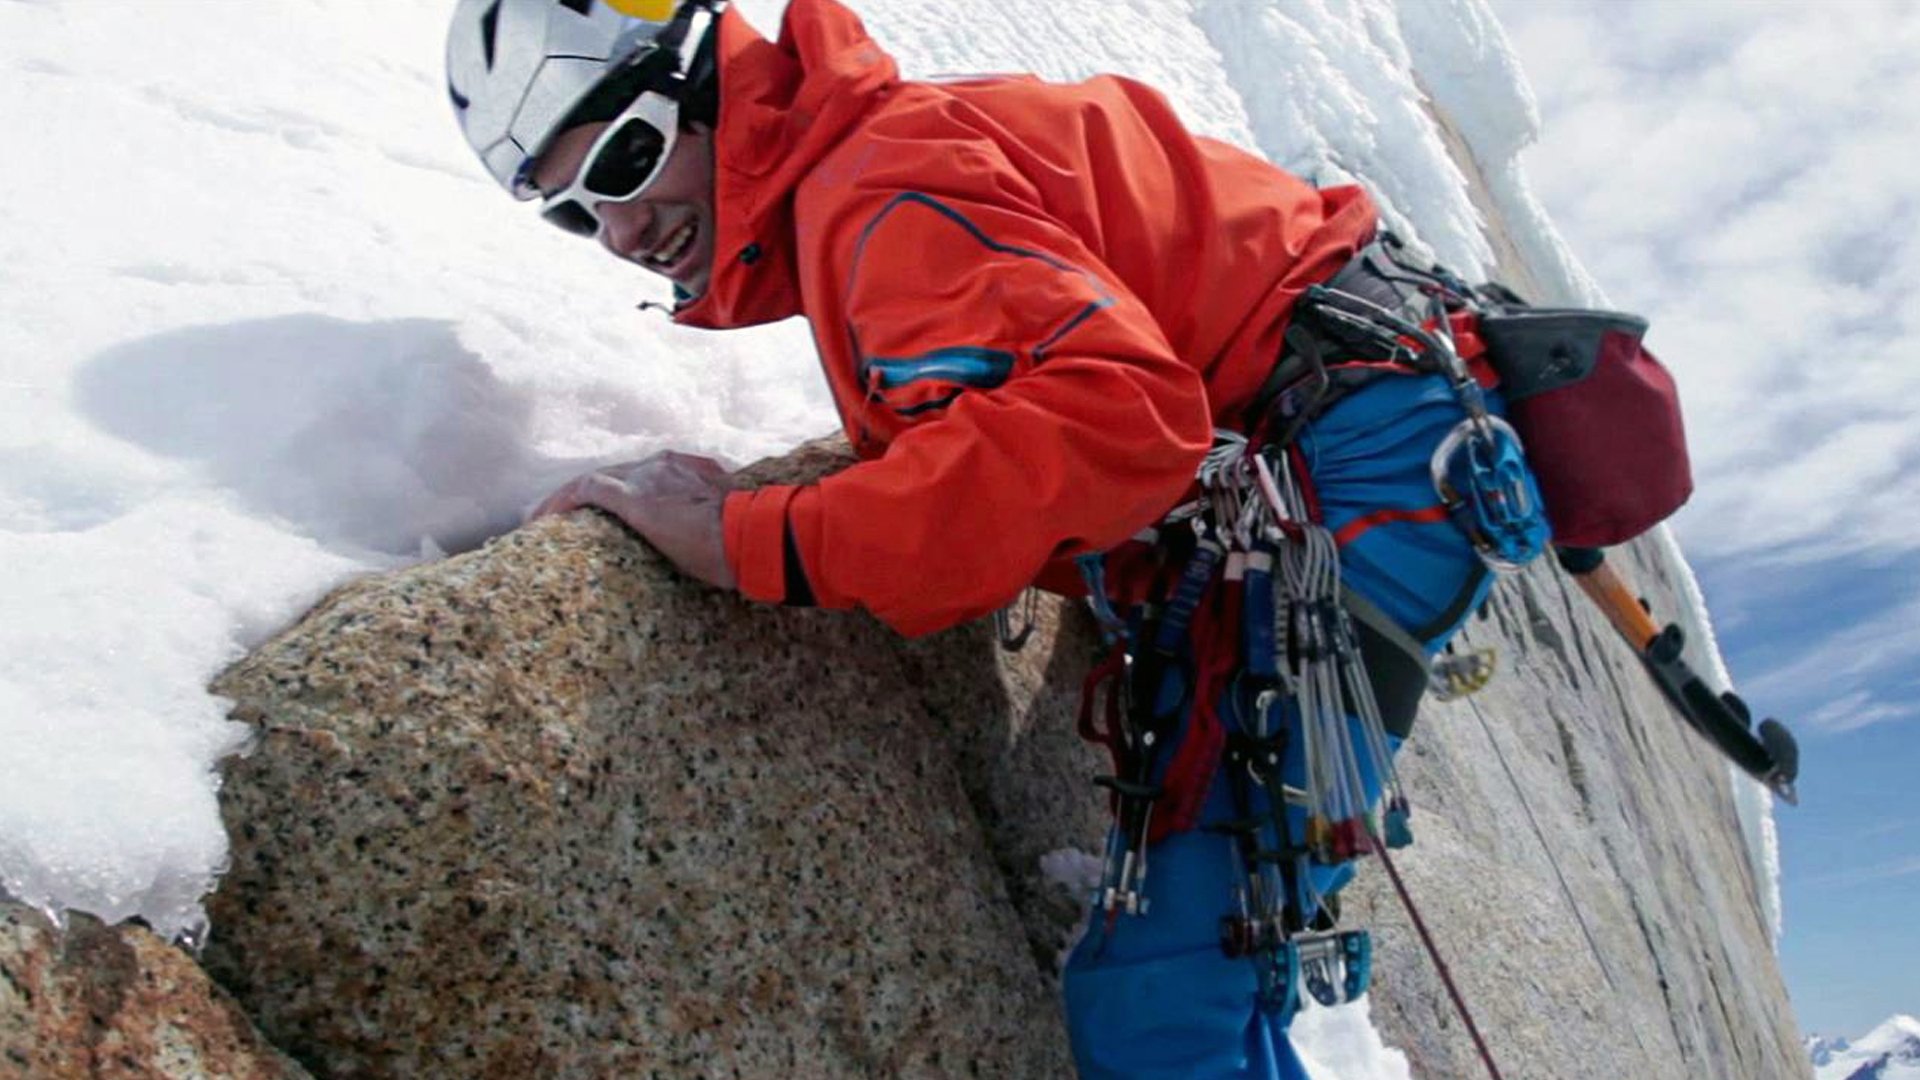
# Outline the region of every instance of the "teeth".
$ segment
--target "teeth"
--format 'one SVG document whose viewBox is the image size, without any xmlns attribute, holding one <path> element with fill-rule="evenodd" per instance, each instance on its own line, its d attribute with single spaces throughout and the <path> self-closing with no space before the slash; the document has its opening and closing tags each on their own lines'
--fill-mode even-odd
<svg viewBox="0 0 1920 1080">
<path fill-rule="evenodd" d="M 663 246 L 647 257 L 648 261 L 659 266 L 668 266 L 677 261 L 689 246 L 694 234 L 694 224 L 690 222 L 677 231 Z"/>
</svg>

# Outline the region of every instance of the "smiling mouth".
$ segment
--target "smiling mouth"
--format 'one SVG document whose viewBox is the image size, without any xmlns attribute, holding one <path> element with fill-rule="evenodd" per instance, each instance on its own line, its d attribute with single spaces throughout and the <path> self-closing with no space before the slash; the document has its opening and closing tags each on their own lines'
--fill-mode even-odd
<svg viewBox="0 0 1920 1080">
<path fill-rule="evenodd" d="M 697 221 L 689 221 L 673 232 L 657 249 L 641 257 L 643 263 L 657 270 L 668 270 L 681 262 L 692 248 L 697 232 Z"/>
</svg>

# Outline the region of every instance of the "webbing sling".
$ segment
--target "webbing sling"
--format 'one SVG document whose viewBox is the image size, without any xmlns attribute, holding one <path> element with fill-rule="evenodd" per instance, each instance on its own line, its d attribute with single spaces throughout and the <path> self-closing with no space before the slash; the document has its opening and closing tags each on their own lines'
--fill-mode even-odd
<svg viewBox="0 0 1920 1080">
<path fill-rule="evenodd" d="M 1323 318 L 1312 303 L 1301 302 L 1290 316 L 1279 357 L 1243 413 L 1249 431 L 1266 424 L 1271 444 L 1287 446 L 1305 425 L 1387 368 L 1431 374 L 1442 370 L 1430 357 L 1415 349 L 1398 350 L 1393 356 L 1378 356 L 1375 342 L 1355 340 L 1336 323 Z M 1419 289 L 1420 280 L 1385 268 L 1398 267 L 1388 247 L 1399 243 L 1387 233 L 1363 247 L 1322 288 L 1333 293 L 1358 297 L 1389 310 L 1407 312 L 1417 324 L 1423 316 L 1426 297 Z"/>
<path fill-rule="evenodd" d="M 1384 728 L 1396 738 L 1405 739 L 1410 731 L 1428 683 L 1428 654 L 1416 639 L 1377 606 L 1347 586 L 1342 586 L 1341 601 L 1354 621 L 1362 657 L 1372 681 Z"/>
</svg>

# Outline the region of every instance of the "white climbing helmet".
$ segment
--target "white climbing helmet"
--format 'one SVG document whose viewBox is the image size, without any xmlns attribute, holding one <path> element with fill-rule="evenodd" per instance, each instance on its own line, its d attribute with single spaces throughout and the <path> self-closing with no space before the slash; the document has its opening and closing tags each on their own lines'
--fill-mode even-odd
<svg viewBox="0 0 1920 1080">
<path fill-rule="evenodd" d="M 452 18 L 447 45 L 448 88 L 462 131 L 494 179 L 520 200 L 538 197 L 526 174 L 551 139 L 568 126 L 610 117 L 627 104 L 624 100 L 592 106 L 594 93 L 612 73 L 655 70 L 647 81 L 680 83 L 676 97 L 694 80 L 695 54 L 711 55 L 703 40 L 684 42 L 693 8 L 711 11 L 721 6 L 711 0 L 460 0 Z M 711 84 L 711 61 L 707 59 L 698 81 Z M 630 101 L 642 85 L 629 86 L 624 98 Z M 702 20 L 701 39 L 713 20 Z M 604 118 L 590 114 L 610 109 Z"/>
</svg>

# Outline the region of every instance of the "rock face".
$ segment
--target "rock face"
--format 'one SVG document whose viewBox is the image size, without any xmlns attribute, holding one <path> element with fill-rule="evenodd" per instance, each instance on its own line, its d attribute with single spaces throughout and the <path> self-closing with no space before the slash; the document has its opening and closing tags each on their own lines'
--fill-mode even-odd
<svg viewBox="0 0 1920 1080">
<path fill-rule="evenodd" d="M 90 917 L 74 913 L 63 933 L 37 912 L 18 904 L 0 901 L 0 1077 L 45 1080 L 113 1077 L 117 1080 L 186 1080 L 203 1077 L 230 1080 L 301 1080 L 309 1075 L 266 1043 L 243 1012 L 185 953 L 138 926 L 105 927 Z"/>
<path fill-rule="evenodd" d="M 1071 1071 L 1043 963 L 1063 942 L 1076 902 L 1038 875 L 1038 855 L 1096 835 L 1100 809 L 1083 782 L 1094 766 L 1064 727 L 1072 678 L 1049 677 L 1052 656 L 1080 656 L 1052 611 L 1016 664 L 999 661 L 989 630 L 977 626 L 906 646 L 866 618 L 749 606 L 674 577 L 656 555 L 607 518 L 581 513 L 520 530 L 473 554 L 343 589 L 216 684 L 260 734 L 251 755 L 231 762 L 221 797 L 234 861 L 209 909 L 215 927 L 205 962 L 282 1045 L 322 1076 L 1064 1075 Z M 813 473 L 841 460 L 818 450 L 789 466 Z"/>
<path fill-rule="evenodd" d="M 1759 890 L 1739 833 L 1726 766 L 1670 709 L 1633 657 L 1566 578 L 1550 567 L 1537 566 L 1498 587 L 1484 615 L 1470 625 L 1457 647 L 1493 646 L 1501 655 L 1501 673 L 1486 690 L 1460 703 L 1427 705 L 1402 763 L 1417 802 L 1414 845 L 1396 860 L 1502 1070 L 1539 1078 L 1643 1077 L 1806 1078 L 1810 1072 L 1757 898 Z M 1368 873 L 1346 892 L 1345 917 L 1375 929 L 1375 1018 L 1388 1043 L 1407 1052 L 1417 1077 L 1468 1077 L 1485 1073 L 1384 874 Z M 1681 601 L 1654 544 L 1646 541 L 1613 551 L 1610 558 L 1662 614 L 1676 612 Z"/>
<path fill-rule="evenodd" d="M 1097 851 L 1104 814 L 1084 780 L 1102 766 L 1072 735 L 1073 702 L 1092 647 L 1084 617 L 1048 603 L 1027 651 L 1008 658 L 980 625 L 909 644 L 860 616 L 754 607 L 683 582 L 618 525 L 586 514 L 521 530 L 476 553 L 343 589 L 216 684 L 260 734 L 251 755 L 231 762 L 222 796 L 234 863 L 213 903 L 208 965 L 278 1042 L 321 1076 L 898 1075 L 1062 1076 L 1071 1072 L 1050 980 L 1079 901 L 1039 873 L 1040 855 L 1063 848 Z M 1678 722 L 1622 645 L 1553 568 L 1541 566 L 1503 584 L 1463 642 L 1501 650 L 1501 677 L 1469 702 L 1429 708 L 1403 761 L 1416 798 L 1417 845 L 1397 860 L 1509 1076 L 1806 1077 L 1720 761 Z M 1475 1075 L 1473 1052 L 1384 877 L 1370 868 L 1347 894 L 1347 920 L 1376 929 L 1375 1017 L 1423 1078 Z M 1663 613 L 1679 605 L 1656 544 L 1613 556 Z M 814 474 L 839 462 L 818 448 L 789 461 L 786 474 Z"/>
</svg>

